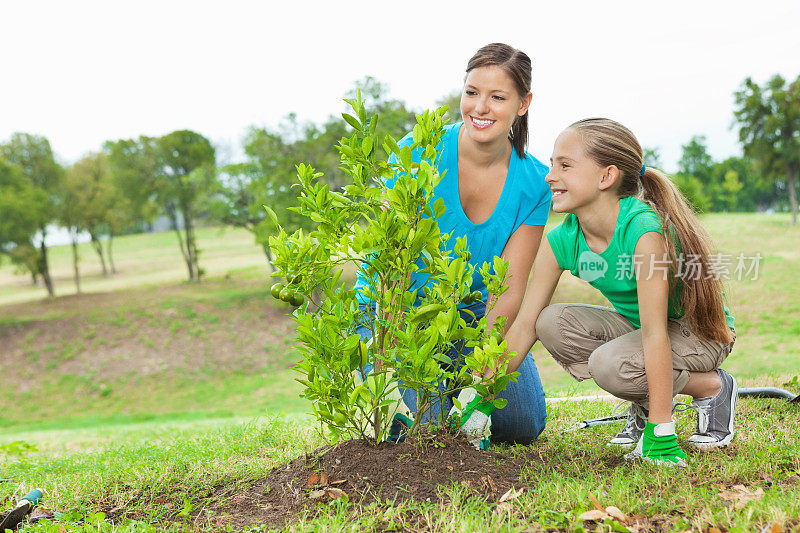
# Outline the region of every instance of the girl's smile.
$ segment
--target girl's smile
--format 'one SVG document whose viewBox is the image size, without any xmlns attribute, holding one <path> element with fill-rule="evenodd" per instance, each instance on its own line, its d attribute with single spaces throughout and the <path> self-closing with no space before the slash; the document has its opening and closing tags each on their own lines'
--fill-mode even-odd
<svg viewBox="0 0 800 533">
<path fill-rule="evenodd" d="M 545 179 L 550 186 L 552 193 L 552 209 L 556 212 L 572 212 L 596 201 L 604 187 L 600 185 L 607 170 L 598 165 L 586 155 L 581 137 L 576 131 L 567 129 L 556 139 L 551 160 L 551 169 Z"/>
</svg>

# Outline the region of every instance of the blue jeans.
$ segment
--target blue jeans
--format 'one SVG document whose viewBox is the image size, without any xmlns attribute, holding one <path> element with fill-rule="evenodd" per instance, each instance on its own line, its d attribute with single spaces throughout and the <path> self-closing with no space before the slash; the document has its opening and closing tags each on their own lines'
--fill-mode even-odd
<svg viewBox="0 0 800 533">
<path fill-rule="evenodd" d="M 520 374 L 515 382 L 509 383 L 507 387 L 498 397 L 506 399 L 509 403 L 502 409 L 495 410 L 492 415 L 491 442 L 528 444 L 535 440 L 545 428 L 546 418 L 545 395 L 533 357 L 530 352 L 517 370 Z M 446 416 L 453 405 L 452 398 L 446 397 L 441 403 L 437 401 L 424 414 L 417 413 L 416 417 L 419 422 L 424 424 L 436 419 L 441 415 Z M 475 320 L 466 310 L 461 310 L 461 317 L 469 324 L 480 319 L 485 313 L 485 303 L 479 302 L 466 308 L 475 315 Z M 472 348 L 453 348 L 446 354 L 460 367 L 463 363 L 464 356 L 470 352 Z M 417 412 L 417 397 L 413 390 L 400 388 L 401 393 L 406 404 L 413 412 Z M 356 331 L 365 342 L 370 339 L 372 334 L 370 328 L 363 324 L 359 324 Z M 373 311 L 369 306 L 362 305 L 361 310 L 367 317 Z M 372 370 L 370 365 L 365 368 L 367 374 Z M 444 384 L 440 384 L 440 390 L 444 390 Z"/>
</svg>

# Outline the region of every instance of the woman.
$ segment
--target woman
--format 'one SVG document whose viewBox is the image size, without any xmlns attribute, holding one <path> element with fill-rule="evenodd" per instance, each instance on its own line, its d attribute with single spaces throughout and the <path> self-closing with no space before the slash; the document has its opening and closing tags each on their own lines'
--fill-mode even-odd
<svg viewBox="0 0 800 533">
<path fill-rule="evenodd" d="M 487 293 L 478 269 L 485 262 L 491 263 L 495 256 L 501 256 L 509 261 L 510 286 L 487 316 L 488 328 L 492 327 L 499 316 L 505 316 L 509 325 L 513 322 L 519 309 L 547 219 L 550 203 L 550 192 L 544 180 L 548 168 L 525 151 L 528 133 L 528 112 L 532 96 L 530 91 L 531 63 L 527 55 L 505 44 L 495 43 L 482 47 L 468 62 L 460 107 L 462 122 L 447 127 L 439 150 L 441 157 L 439 172 L 445 174 L 435 189 L 433 201 L 442 198 L 447 210 L 438 220 L 441 232 L 453 234 L 445 246 L 452 249 L 458 237 L 466 237 L 471 256 L 470 263 L 476 267 L 471 290 L 482 292 L 482 301 L 467 308 L 479 319 L 485 314 Z M 492 440 L 527 443 L 535 439 L 544 429 L 546 414 L 543 389 L 532 357 L 526 357 L 517 369 L 522 375 L 498 396 L 508 400 L 508 406 L 492 414 Z M 416 399 L 411 391 L 405 390 L 403 398 L 411 412 L 416 411 Z M 423 274 L 414 274 L 410 290 L 418 290 L 427 283 Z M 401 147 L 413 144 L 410 133 L 398 143 Z M 366 287 L 369 281 L 359 277 L 356 289 Z M 373 305 L 358 291 L 362 307 Z M 475 402 L 481 403 L 480 413 L 491 409 L 478 397 Z M 370 335 L 368 329 L 364 327 L 358 329 L 365 339 Z M 451 406 L 442 404 L 431 409 L 446 411 Z M 439 413 L 422 413 L 423 421 Z M 462 311 L 465 319 L 473 317 Z"/>
</svg>

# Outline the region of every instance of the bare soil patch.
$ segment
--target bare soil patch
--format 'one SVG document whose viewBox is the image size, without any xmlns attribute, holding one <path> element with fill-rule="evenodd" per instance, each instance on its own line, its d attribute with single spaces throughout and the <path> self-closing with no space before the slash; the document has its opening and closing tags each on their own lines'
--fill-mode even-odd
<svg viewBox="0 0 800 533">
<path fill-rule="evenodd" d="M 258 524 L 279 528 L 287 527 L 306 511 L 312 516 L 327 511 L 326 503 L 339 498 L 347 498 L 350 502 L 362 504 L 414 501 L 440 501 L 448 497 L 443 488 L 458 485 L 471 497 L 478 498 L 490 504 L 496 503 L 513 487 L 518 489 L 530 484 L 519 475 L 530 462 L 544 463 L 541 452 L 532 446 L 515 453 L 505 453 L 476 450 L 462 438 L 445 433 L 436 436 L 398 443 L 383 443 L 377 446 L 362 440 L 352 440 L 325 447 L 273 469 L 265 478 L 244 486 L 223 486 L 215 488 L 194 516 L 194 525 L 215 529 L 230 526 L 235 530 Z"/>
</svg>

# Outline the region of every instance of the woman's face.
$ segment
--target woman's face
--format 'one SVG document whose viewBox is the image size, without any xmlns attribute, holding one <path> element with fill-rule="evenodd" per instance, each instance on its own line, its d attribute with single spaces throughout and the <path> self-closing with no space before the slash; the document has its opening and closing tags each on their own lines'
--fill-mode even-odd
<svg viewBox="0 0 800 533">
<path fill-rule="evenodd" d="M 473 69 L 467 75 L 461 99 L 460 110 L 467 134 L 476 142 L 489 142 L 506 138 L 516 117 L 524 115 L 530 104 L 531 96 L 529 92 L 524 98 L 520 97 L 514 82 L 504 70 L 497 66 L 486 66 Z"/>
</svg>

